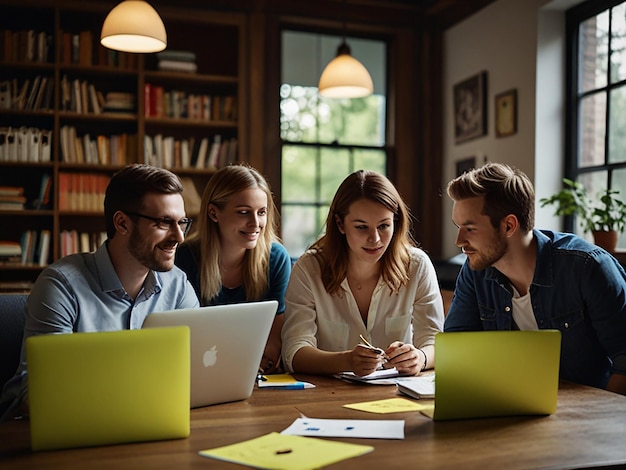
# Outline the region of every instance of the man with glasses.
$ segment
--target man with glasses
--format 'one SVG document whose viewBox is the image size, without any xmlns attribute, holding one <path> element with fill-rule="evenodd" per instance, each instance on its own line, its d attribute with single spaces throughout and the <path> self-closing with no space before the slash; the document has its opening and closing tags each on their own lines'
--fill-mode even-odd
<svg viewBox="0 0 626 470">
<path fill-rule="evenodd" d="M 180 179 L 170 171 L 146 165 L 132 164 L 114 174 L 106 190 L 104 205 L 107 239 L 95 252 L 69 255 L 52 264 L 42 271 L 30 292 L 25 314 L 25 338 L 39 334 L 108 331 L 141 328 L 145 317 L 151 312 L 200 306 L 199 301 L 184 272 L 174 265 L 175 250 L 188 232 L 192 221 L 186 217 Z M 25 351 L 23 347 L 21 363 L 14 377 L 5 385 L 0 402 L 0 412 L 6 417 L 27 413 L 27 387 Z"/>
</svg>

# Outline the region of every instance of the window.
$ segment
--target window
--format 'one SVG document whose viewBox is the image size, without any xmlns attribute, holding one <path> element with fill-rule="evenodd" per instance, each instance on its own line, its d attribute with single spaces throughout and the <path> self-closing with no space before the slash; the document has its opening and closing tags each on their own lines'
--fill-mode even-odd
<svg viewBox="0 0 626 470">
<path fill-rule="evenodd" d="M 567 15 L 568 29 L 568 43 L 571 48 L 570 58 L 571 82 L 568 95 L 569 99 L 570 119 L 567 133 L 571 148 L 567 153 L 567 176 L 584 184 L 589 195 L 596 199 L 597 193 L 607 188 L 619 190 L 621 199 L 626 200 L 626 1 L 607 0 L 586 2 L 570 10 Z M 626 248 L 626 237 L 620 236 L 620 248 Z M 581 230 L 569 220 L 568 230 Z"/>
<path fill-rule="evenodd" d="M 347 38 L 354 57 L 361 61 L 372 75 L 375 88 L 374 94 L 366 98 L 352 99 L 328 99 L 318 96 L 317 81 L 324 67 L 335 55 L 342 38 L 305 32 L 283 31 L 282 36 L 282 84 L 280 89 L 281 177 L 281 220 L 283 241 L 291 256 L 298 257 L 321 234 L 331 201 L 339 185 L 348 174 L 359 169 L 370 169 L 386 174 L 387 163 L 386 134 L 385 64 L 386 46 L 382 41 Z"/>
</svg>

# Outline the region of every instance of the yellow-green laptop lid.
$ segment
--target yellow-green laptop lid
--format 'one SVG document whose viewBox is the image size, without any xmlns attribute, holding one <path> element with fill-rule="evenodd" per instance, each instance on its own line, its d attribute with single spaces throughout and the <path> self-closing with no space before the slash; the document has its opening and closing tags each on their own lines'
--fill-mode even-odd
<svg viewBox="0 0 626 470">
<path fill-rule="evenodd" d="M 540 330 L 536 331 L 492 331 L 439 333 L 435 340 L 435 406 L 433 418 L 439 420 L 515 415 L 548 415 L 556 412 L 559 375 L 561 332 L 557 330 Z"/>
<path fill-rule="evenodd" d="M 28 367 L 31 444 L 33 450 L 68 448 L 188 437 L 190 430 L 190 334 L 187 326 L 177 327 L 90 333 L 80 333 L 29 337 L 26 342 Z"/>
</svg>

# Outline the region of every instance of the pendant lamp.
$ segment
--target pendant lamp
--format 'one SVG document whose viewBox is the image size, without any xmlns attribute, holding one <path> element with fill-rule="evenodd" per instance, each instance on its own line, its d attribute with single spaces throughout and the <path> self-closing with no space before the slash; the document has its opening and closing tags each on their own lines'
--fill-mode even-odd
<svg viewBox="0 0 626 470">
<path fill-rule="evenodd" d="M 350 48 L 347 44 L 344 39 L 338 48 L 337 55 L 325 68 L 320 78 L 318 86 L 319 94 L 326 97 L 335 98 L 355 98 L 368 96 L 373 93 L 373 83 L 370 75 L 366 68 L 356 59 L 352 57 Z"/>
<path fill-rule="evenodd" d="M 124 0 L 112 9 L 104 21 L 101 33 L 101 44 L 108 48 L 120 51 L 145 53 L 158 52 L 164 50 L 167 44 L 167 37 L 164 25 L 157 11 L 147 2 L 143 0 Z"/>
</svg>

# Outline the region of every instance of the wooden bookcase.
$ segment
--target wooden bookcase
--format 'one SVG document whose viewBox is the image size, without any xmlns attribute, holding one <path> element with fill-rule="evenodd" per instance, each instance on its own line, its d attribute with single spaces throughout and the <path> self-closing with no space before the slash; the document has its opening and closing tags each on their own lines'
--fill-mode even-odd
<svg viewBox="0 0 626 470">
<path fill-rule="evenodd" d="M 159 70 L 158 55 L 114 53 L 99 45 L 101 24 L 112 6 L 109 2 L 40 1 L 32 0 L 12 1 L 0 0 L 0 187 L 23 187 L 24 208 L 9 209 L 0 196 L 0 242 L 22 243 L 28 232 L 34 235 L 33 256 L 25 260 L 0 258 L 0 290 L 27 290 L 43 268 L 69 252 L 63 247 L 70 233 L 79 241 L 68 248 L 70 252 L 90 250 L 100 243 L 105 227 L 102 205 L 103 193 L 108 178 L 126 163 L 145 162 L 171 169 L 199 194 L 217 166 L 225 161 L 245 160 L 246 88 L 244 84 L 245 19 L 242 15 L 189 9 L 158 8 L 168 34 L 168 51 L 185 51 L 195 54 L 196 72 Z M 224 145 L 217 165 L 211 165 L 208 159 L 217 135 Z M 187 212 L 193 217 L 198 200 L 187 199 Z M 197 153 L 202 148 L 206 149 L 205 163 L 197 166 Z M 47 250 L 39 246 L 42 238 L 48 245 Z"/>
</svg>

